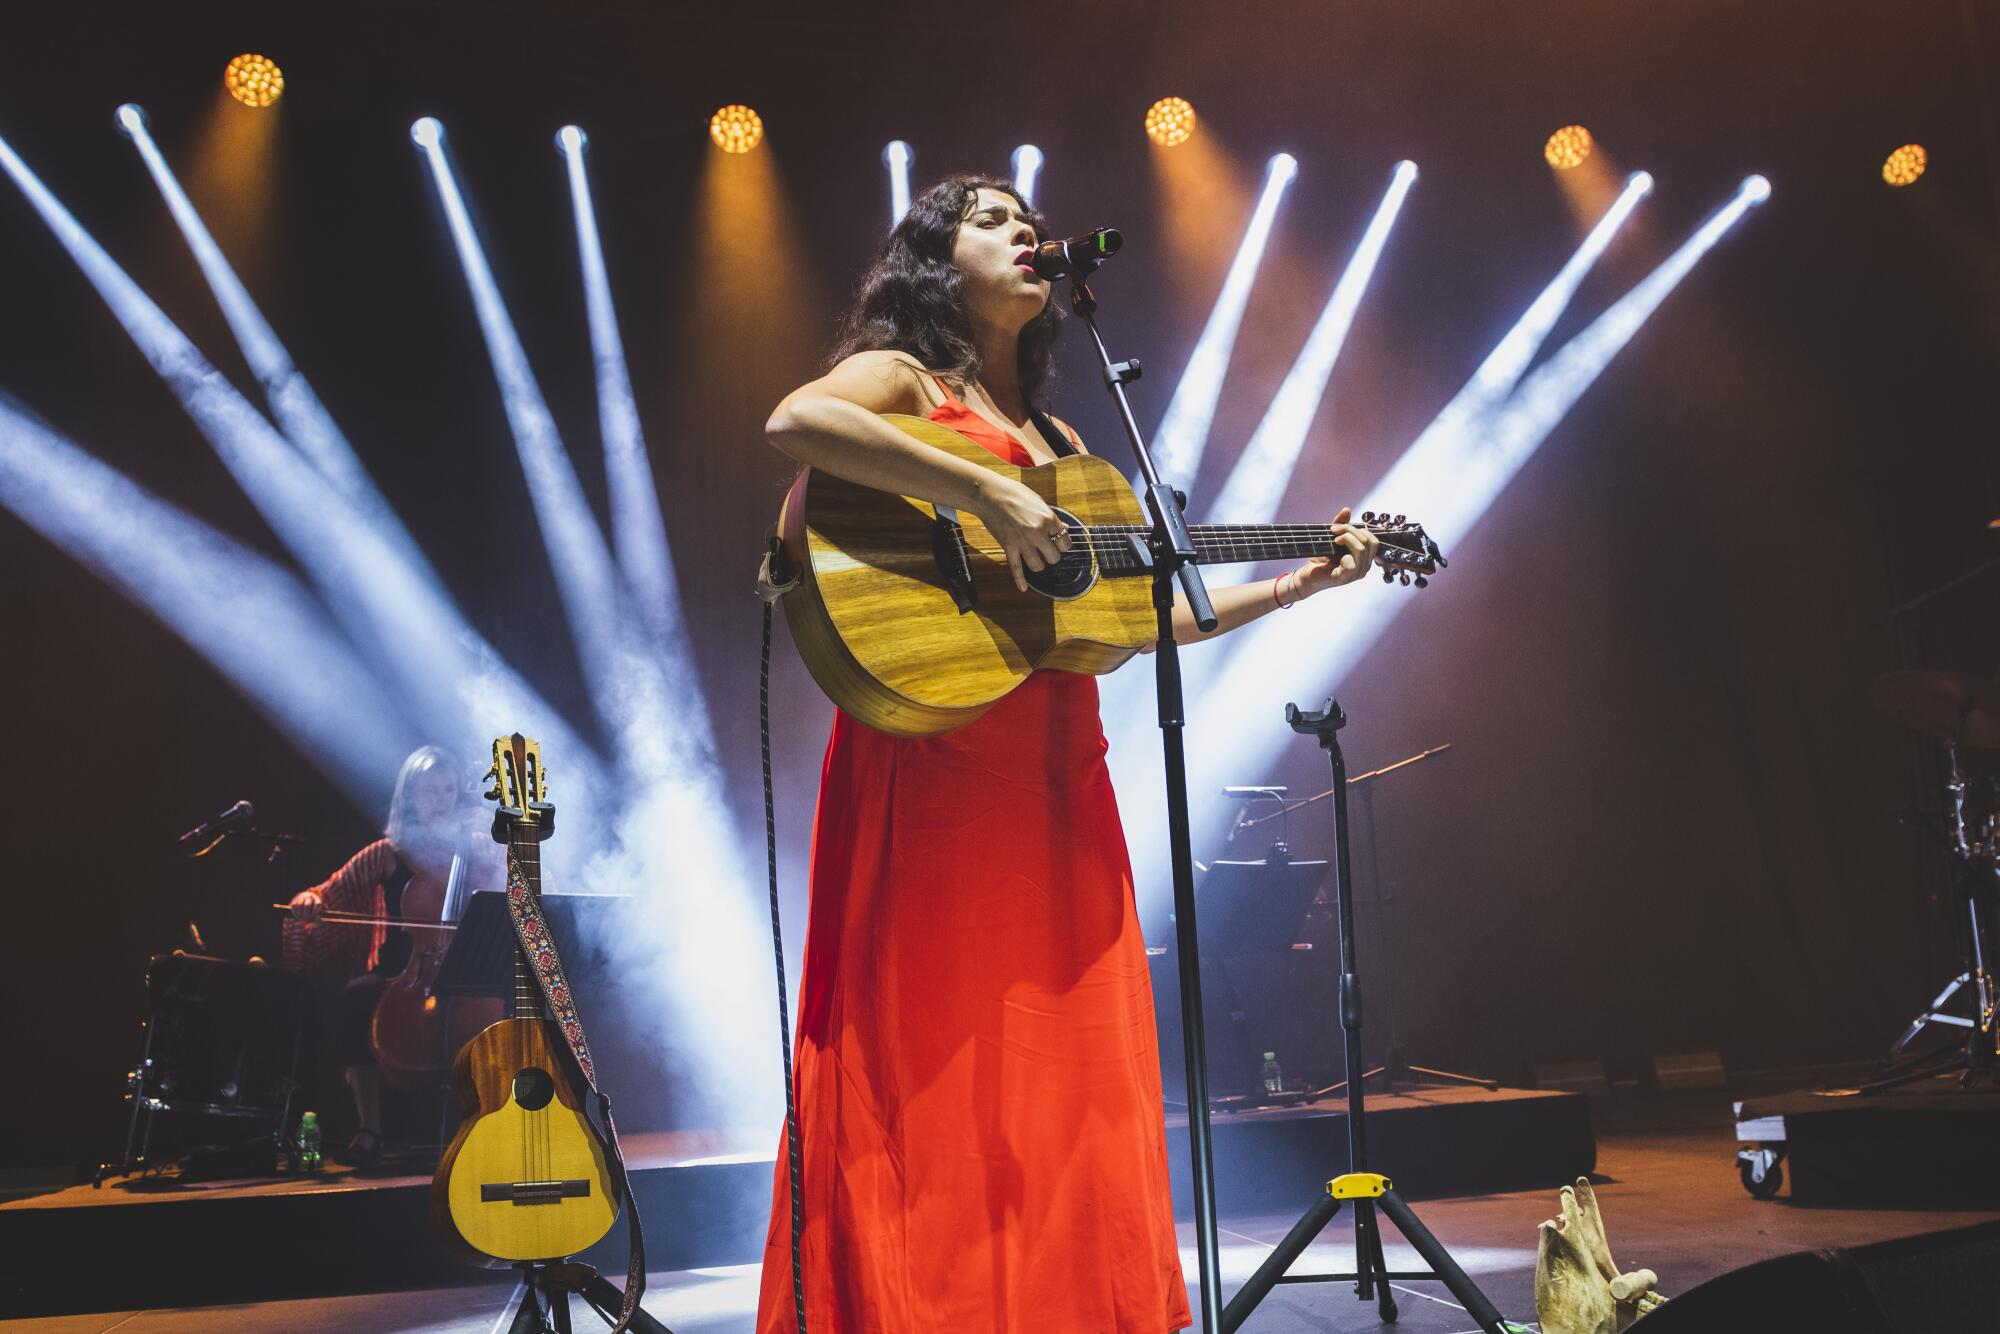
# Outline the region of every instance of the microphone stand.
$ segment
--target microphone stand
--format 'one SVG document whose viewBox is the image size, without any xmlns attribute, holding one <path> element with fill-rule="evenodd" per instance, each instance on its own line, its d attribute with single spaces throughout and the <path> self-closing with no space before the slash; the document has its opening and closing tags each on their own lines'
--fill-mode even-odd
<svg viewBox="0 0 2000 1334">
<path fill-rule="evenodd" d="M 1147 541 L 1158 630 L 1155 655 L 1158 720 L 1163 742 L 1183 1032 L 1202 1329 L 1208 1334 L 1223 1334 L 1212 1149 L 1184 743 L 1185 710 L 1182 681 L 1173 629 L 1174 585 L 1177 578 L 1202 632 L 1212 631 L 1218 623 L 1197 566 L 1197 553 L 1181 512 L 1181 494 L 1162 480 L 1131 409 L 1125 386 L 1142 375 L 1137 359 L 1114 363 L 1095 322 L 1096 300 L 1086 281 L 1101 261 L 1080 263 L 1070 272 L 1072 309 L 1088 328 L 1125 432 L 1140 467 L 1153 526 Z"/>
</svg>

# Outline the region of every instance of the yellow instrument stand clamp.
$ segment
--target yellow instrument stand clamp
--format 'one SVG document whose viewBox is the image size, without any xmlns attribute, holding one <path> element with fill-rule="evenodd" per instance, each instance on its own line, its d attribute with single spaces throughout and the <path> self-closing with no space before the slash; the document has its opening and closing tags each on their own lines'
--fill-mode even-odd
<svg viewBox="0 0 2000 1334">
<path fill-rule="evenodd" d="M 1331 1180 L 1327 1187 L 1328 1193 L 1336 1199 L 1378 1198 L 1393 1185 L 1390 1179 L 1380 1174 L 1362 1172 L 1345 1174 Z"/>
</svg>

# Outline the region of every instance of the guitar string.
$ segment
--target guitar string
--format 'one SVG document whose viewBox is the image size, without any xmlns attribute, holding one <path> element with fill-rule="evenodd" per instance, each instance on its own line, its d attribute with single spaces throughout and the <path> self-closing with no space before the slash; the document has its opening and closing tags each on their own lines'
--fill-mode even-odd
<svg viewBox="0 0 2000 1334">
<path fill-rule="evenodd" d="M 1323 525 L 1302 525 L 1294 527 L 1261 527 L 1237 532 L 1205 526 L 1192 527 L 1189 531 L 1199 545 L 1225 549 L 1291 547 L 1305 542 L 1332 544 L 1337 539 Z M 1094 550 L 1129 549 L 1129 538 L 1150 536 L 1151 528 L 1136 526 L 1089 525 L 1083 528 L 1088 545 Z M 1385 545 L 1401 550 L 1412 550 L 1391 542 Z M 1378 534 L 1378 536 L 1396 536 L 1400 534 Z M 958 530 L 962 541 L 964 529 Z"/>
<path fill-rule="evenodd" d="M 525 1110 L 521 1120 L 521 1174 L 518 1180 L 527 1181 L 547 1179 L 547 1173 L 541 1170 L 539 1137 L 540 1119 Z M 532 894 L 539 895 L 539 858 L 535 840 L 524 840 L 519 837 L 521 830 L 517 824 L 510 832 L 510 845 L 521 869 L 523 880 Z M 533 980 L 528 971 L 530 964 L 516 944 L 515 1007 L 517 1018 L 532 1018 L 533 1003 L 528 996 L 528 986 Z M 525 848 L 536 853 L 533 857 L 521 855 Z"/>
<path fill-rule="evenodd" d="M 1324 527 L 1300 525 L 1285 535 L 1227 539 L 1216 536 L 1215 530 L 1205 525 L 1191 530 L 1198 545 L 1213 563 L 1283 558 L 1296 555 L 1333 556 L 1336 540 Z M 1134 526 L 1085 526 L 1086 542 L 1061 556 L 1057 564 L 1073 563 L 1087 552 L 1099 556 L 1099 564 L 1121 568 L 1141 568 L 1127 538 L 1148 535 L 1151 529 Z M 1408 563 L 1400 558 L 1427 560 L 1430 553 L 1387 542 L 1379 548 L 1377 560 L 1389 564 Z M 969 541 L 961 527 L 953 531 L 962 556 L 976 552 L 987 557 L 1005 557 L 1001 549 L 977 545 Z M 1103 559 L 1112 556 L 1132 558 L 1130 564 Z M 1306 543 L 1323 543 L 1327 549 L 1315 550 Z"/>
</svg>

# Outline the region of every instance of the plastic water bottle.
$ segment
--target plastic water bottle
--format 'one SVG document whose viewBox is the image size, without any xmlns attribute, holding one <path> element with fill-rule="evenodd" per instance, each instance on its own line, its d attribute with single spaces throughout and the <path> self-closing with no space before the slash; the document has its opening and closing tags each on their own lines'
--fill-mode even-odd
<svg viewBox="0 0 2000 1334">
<path fill-rule="evenodd" d="M 302 1113 L 296 1137 L 297 1160 L 300 1167 L 307 1171 L 318 1171 L 322 1165 L 322 1132 L 315 1113 L 309 1110 Z"/>
<path fill-rule="evenodd" d="M 1265 1093 L 1269 1096 L 1281 1095 L 1284 1091 L 1283 1074 L 1274 1052 L 1263 1053 L 1263 1061 L 1261 1076 Z"/>
</svg>

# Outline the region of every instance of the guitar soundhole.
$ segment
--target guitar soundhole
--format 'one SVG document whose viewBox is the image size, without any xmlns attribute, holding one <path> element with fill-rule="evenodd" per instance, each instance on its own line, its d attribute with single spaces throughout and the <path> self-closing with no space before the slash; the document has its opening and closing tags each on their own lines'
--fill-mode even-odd
<svg viewBox="0 0 2000 1334">
<path fill-rule="evenodd" d="M 548 1072 L 536 1067 L 529 1067 L 518 1072 L 513 1083 L 513 1100 L 526 1111 L 537 1111 L 547 1106 L 553 1098 L 555 1090 L 553 1078 Z"/>
<path fill-rule="evenodd" d="M 1072 600 L 1087 592 L 1095 581 L 1095 568 L 1091 556 L 1089 532 L 1084 524 L 1068 511 L 1057 507 L 1056 511 L 1069 530 L 1071 539 L 1070 548 L 1055 565 L 1039 570 L 1023 570 L 1030 588 L 1056 600 Z"/>
</svg>

